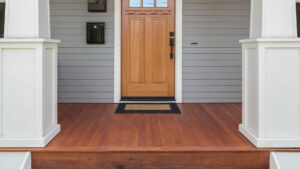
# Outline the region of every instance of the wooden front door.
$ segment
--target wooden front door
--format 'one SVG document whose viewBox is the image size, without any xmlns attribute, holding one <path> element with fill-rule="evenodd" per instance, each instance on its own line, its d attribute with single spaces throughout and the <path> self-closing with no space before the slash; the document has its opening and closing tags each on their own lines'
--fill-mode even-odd
<svg viewBox="0 0 300 169">
<path fill-rule="evenodd" d="M 171 48 L 170 39 L 174 40 L 175 22 L 175 0 L 122 0 L 122 97 L 175 97 L 175 69 L 175 59 L 174 48 Z M 172 52 L 174 56 L 170 56 Z"/>
</svg>

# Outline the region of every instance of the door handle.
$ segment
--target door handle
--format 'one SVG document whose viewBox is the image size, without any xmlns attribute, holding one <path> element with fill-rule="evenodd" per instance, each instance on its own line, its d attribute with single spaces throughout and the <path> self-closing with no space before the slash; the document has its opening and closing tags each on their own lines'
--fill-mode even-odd
<svg viewBox="0 0 300 169">
<path fill-rule="evenodd" d="M 171 50 L 170 55 L 170 59 L 173 59 L 174 57 L 173 50 L 175 43 L 174 41 L 176 40 L 174 38 L 170 38 L 170 44 Z"/>
</svg>

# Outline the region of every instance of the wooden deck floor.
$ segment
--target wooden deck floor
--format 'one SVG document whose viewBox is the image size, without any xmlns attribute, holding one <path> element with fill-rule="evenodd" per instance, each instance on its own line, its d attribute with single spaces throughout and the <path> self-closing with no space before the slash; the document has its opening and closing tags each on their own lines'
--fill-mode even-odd
<svg viewBox="0 0 300 169">
<path fill-rule="evenodd" d="M 45 148 L 1 148 L 0 151 L 31 151 L 33 160 L 33 169 L 89 169 L 102 168 L 115 169 L 134 168 L 143 169 L 158 168 L 165 169 L 169 168 L 178 169 L 184 169 L 188 168 L 195 169 L 266 169 L 269 167 L 269 151 L 300 151 L 300 149 L 256 149 L 238 130 L 238 126 L 241 122 L 241 104 L 179 104 L 182 114 L 114 114 L 117 104 L 60 104 L 58 116 L 62 129 L 56 138 Z"/>
<path fill-rule="evenodd" d="M 46 150 L 72 150 L 76 149 L 80 150 L 99 151 L 158 151 L 188 151 L 211 150 L 251 150 L 255 149 L 247 139 L 239 133 L 238 126 L 241 121 L 241 104 L 184 104 L 178 105 L 182 112 L 181 114 L 114 114 L 117 105 L 111 104 L 61 104 L 59 107 L 59 122 L 62 126 L 62 131 L 49 145 Z"/>
<path fill-rule="evenodd" d="M 61 131 L 54 140 L 50 142 L 46 148 L 19 148 L 15 149 L 11 148 L 7 149 L 0 147 L 0 151 L 10 150 L 39 152 L 82 151 L 101 152 L 110 151 L 300 151 L 300 149 L 257 149 L 239 132 L 238 127 L 241 122 L 241 115 L 242 104 L 178 104 L 182 114 L 114 114 L 117 104 L 59 104 L 58 109 L 58 118 L 61 125 Z"/>
</svg>

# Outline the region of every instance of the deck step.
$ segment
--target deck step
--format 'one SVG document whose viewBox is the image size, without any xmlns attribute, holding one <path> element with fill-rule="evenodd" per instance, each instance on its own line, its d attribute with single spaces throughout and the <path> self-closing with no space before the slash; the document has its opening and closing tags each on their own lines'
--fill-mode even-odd
<svg viewBox="0 0 300 169">
<path fill-rule="evenodd" d="M 300 153 L 290 152 L 273 152 L 272 154 L 271 152 L 270 163 L 270 169 L 300 169 Z"/>
<path fill-rule="evenodd" d="M 80 152 L 32 152 L 33 169 L 269 169 L 269 152 L 237 151 L 218 151 L 186 152 L 88 152 L 82 151 Z"/>
<path fill-rule="evenodd" d="M 31 169 L 31 153 L 29 152 L 1 152 L 0 155 L 0 168 L 3 169 Z"/>
</svg>

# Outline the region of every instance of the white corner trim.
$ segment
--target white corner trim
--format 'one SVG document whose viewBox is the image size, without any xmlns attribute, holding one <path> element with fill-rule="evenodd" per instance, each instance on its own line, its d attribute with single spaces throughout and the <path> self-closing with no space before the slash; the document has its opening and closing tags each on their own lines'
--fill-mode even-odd
<svg viewBox="0 0 300 169">
<path fill-rule="evenodd" d="M 114 35 L 115 33 L 114 40 L 114 103 L 119 103 L 121 98 L 121 0 L 115 0 L 114 11 L 115 9 L 114 16 Z M 182 103 L 182 9 L 182 0 L 176 0 L 176 7 L 175 12 L 176 10 L 175 23 L 176 21 L 175 28 L 176 39 L 175 54 L 175 94 L 176 102 L 178 103 Z"/>
<path fill-rule="evenodd" d="M 115 0 L 114 13 L 114 103 L 119 103 L 121 99 L 121 0 Z"/>
<path fill-rule="evenodd" d="M 176 41 L 175 52 L 175 93 L 176 102 L 178 103 L 182 103 L 182 61 L 182 40 L 183 34 L 182 21 L 183 3 L 183 1 L 181 0 L 176 0 L 176 10 L 175 24 L 176 22 L 175 28 L 176 32 L 175 30 L 176 38 L 175 36 Z"/>
<path fill-rule="evenodd" d="M 41 138 L 5 138 L 0 138 L 0 147 L 37 147 L 44 147 L 59 133 L 61 129 L 59 124 L 57 124 L 53 129 L 49 131 L 47 135 Z"/>
</svg>

